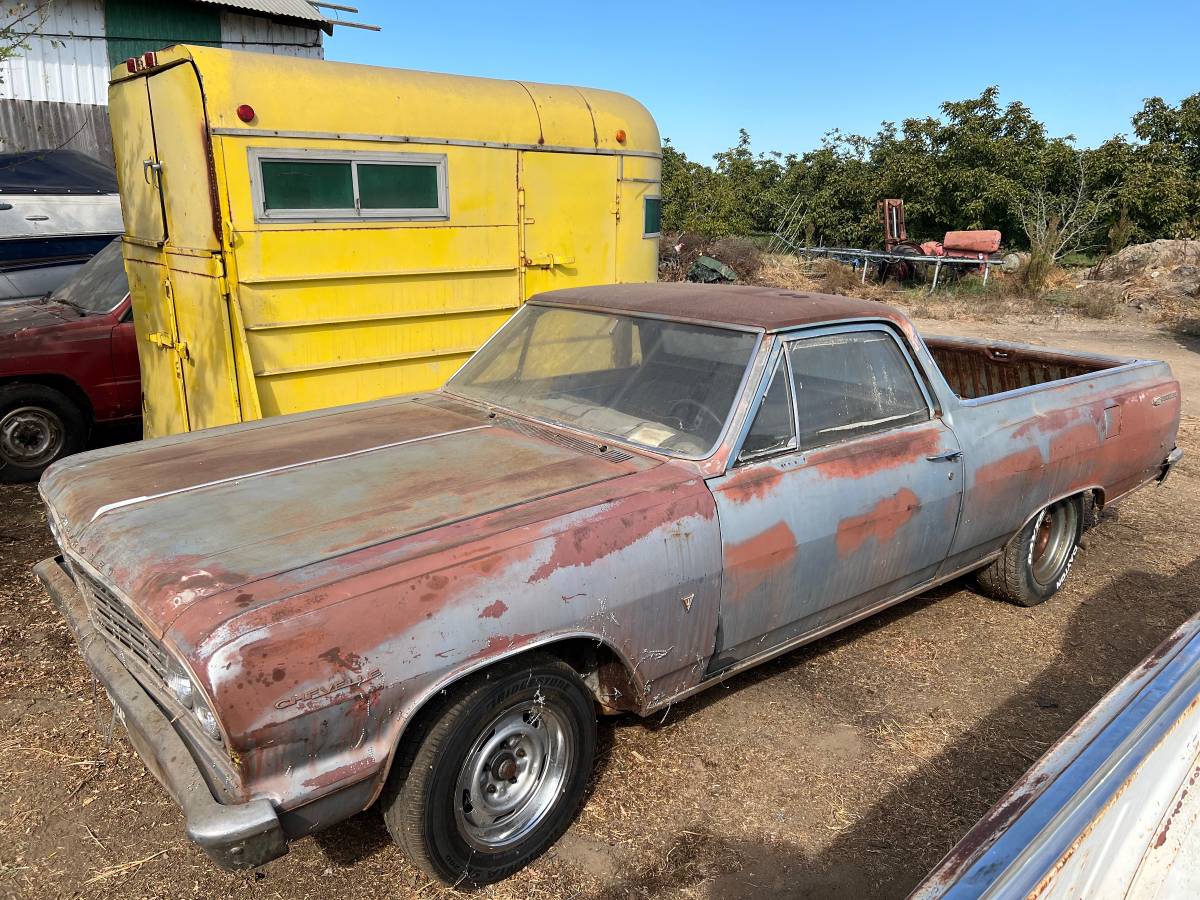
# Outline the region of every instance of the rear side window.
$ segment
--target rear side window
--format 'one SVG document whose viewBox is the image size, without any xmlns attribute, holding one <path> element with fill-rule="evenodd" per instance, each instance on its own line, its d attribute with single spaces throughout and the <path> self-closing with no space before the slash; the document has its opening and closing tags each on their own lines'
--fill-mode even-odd
<svg viewBox="0 0 1200 900">
<path fill-rule="evenodd" d="M 788 344 L 796 400 L 800 449 L 810 449 L 927 420 L 931 416 L 928 403 L 904 354 L 893 338 L 884 331 L 862 331 L 816 337 Z"/>
<path fill-rule="evenodd" d="M 253 181 L 257 218 L 261 220 L 435 219 L 448 217 L 446 157 L 439 154 L 313 153 L 256 148 L 251 150 L 251 177 Z"/>
<path fill-rule="evenodd" d="M 661 198 L 657 197 L 647 197 L 644 201 L 644 237 L 658 236 L 661 232 Z"/>
</svg>

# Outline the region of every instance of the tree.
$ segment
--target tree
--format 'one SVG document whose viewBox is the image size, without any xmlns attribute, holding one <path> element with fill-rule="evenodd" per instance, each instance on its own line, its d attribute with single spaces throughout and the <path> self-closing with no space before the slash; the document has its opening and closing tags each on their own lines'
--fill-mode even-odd
<svg viewBox="0 0 1200 900">
<path fill-rule="evenodd" d="M 1084 152 L 1074 151 L 1075 169 L 1073 190 L 1058 194 L 1043 185 L 1029 191 L 1016 201 L 1015 208 L 1030 249 L 1030 258 L 1024 272 L 1024 281 L 1033 296 L 1039 296 L 1045 288 L 1047 278 L 1053 268 L 1066 254 L 1081 248 L 1086 238 L 1092 234 L 1104 208 L 1109 191 L 1094 192 L 1089 186 Z"/>
<path fill-rule="evenodd" d="M 32 0 L 0 6 L 0 64 L 27 48 L 25 42 L 30 34 L 35 32 L 44 22 L 46 10 L 43 5 Z M 3 83 L 3 73 L 0 71 L 0 83 Z"/>
</svg>

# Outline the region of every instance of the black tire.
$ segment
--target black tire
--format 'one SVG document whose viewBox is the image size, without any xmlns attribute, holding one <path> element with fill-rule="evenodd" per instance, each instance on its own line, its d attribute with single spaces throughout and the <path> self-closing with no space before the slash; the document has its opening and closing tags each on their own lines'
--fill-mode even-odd
<svg viewBox="0 0 1200 900">
<path fill-rule="evenodd" d="M 529 654 L 470 678 L 454 688 L 405 735 L 401 752 L 384 794 L 383 815 L 390 834 L 417 867 L 438 880 L 451 885 L 477 887 L 498 881 L 519 870 L 551 846 L 572 822 L 582 801 L 592 767 L 596 736 L 594 700 L 572 668 L 550 655 Z M 509 745 L 499 738 L 514 729 L 519 741 L 537 741 L 539 727 L 544 738 L 557 729 L 569 734 L 569 748 L 558 754 L 536 752 L 532 743 Z M 526 798 L 512 813 L 493 819 L 485 804 L 504 805 L 511 782 L 513 795 Z M 503 828 L 515 828 L 523 820 L 528 831 L 501 839 Z M 526 771 L 514 775 L 518 754 L 525 761 Z M 472 805 L 471 786 L 477 791 L 480 809 Z"/>
<path fill-rule="evenodd" d="M 17 383 L 0 386 L 0 480 L 8 482 L 36 481 L 48 465 L 65 456 L 77 452 L 84 446 L 87 434 L 87 419 L 77 405 L 63 393 L 46 385 Z"/>
<path fill-rule="evenodd" d="M 1066 580 L 1078 549 L 1083 530 L 1084 516 L 1080 496 L 1073 496 L 1060 501 L 1039 512 L 1005 547 L 1001 556 L 975 575 L 976 584 L 985 593 L 995 598 L 1030 608 L 1042 603 L 1058 591 Z"/>
</svg>

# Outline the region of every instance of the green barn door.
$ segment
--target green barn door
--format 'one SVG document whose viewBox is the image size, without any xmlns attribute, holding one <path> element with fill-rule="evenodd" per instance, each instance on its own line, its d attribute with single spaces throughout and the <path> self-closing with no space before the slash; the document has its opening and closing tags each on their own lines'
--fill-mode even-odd
<svg viewBox="0 0 1200 900">
<path fill-rule="evenodd" d="M 221 43 L 220 13 L 217 8 L 206 8 L 200 4 L 178 0 L 107 0 L 105 7 L 105 24 L 109 63 L 115 67 L 128 58 L 182 43 L 217 46 Z"/>
</svg>

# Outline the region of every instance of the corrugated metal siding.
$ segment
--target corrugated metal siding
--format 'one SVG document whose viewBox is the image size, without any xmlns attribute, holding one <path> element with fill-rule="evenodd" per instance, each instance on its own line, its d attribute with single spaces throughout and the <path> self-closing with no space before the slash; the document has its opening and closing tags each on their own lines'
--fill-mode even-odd
<svg viewBox="0 0 1200 900">
<path fill-rule="evenodd" d="M 0 63 L 0 98 L 39 101 L 60 101 L 68 103 L 103 104 L 107 103 L 107 84 L 110 70 L 106 53 L 104 5 L 101 0 L 58 0 L 52 3 L 43 3 L 39 16 L 23 21 L 17 26 L 19 31 L 37 31 L 26 42 L 28 49 L 17 56 Z M 4 4 L 0 21 L 13 21 L 8 4 Z"/>
<path fill-rule="evenodd" d="M 0 99 L 0 152 L 11 152 L 52 148 L 62 148 L 78 150 L 108 165 L 114 165 L 110 124 L 106 106 L 9 99 Z"/>
<path fill-rule="evenodd" d="M 224 12 L 220 16 L 222 45 L 231 48 L 280 55 L 323 58 L 322 33 L 318 28 L 283 23 L 275 20 L 229 12 Z"/>
<path fill-rule="evenodd" d="M 108 0 L 105 12 L 105 32 L 108 37 L 108 59 L 110 66 L 115 66 L 123 60 L 179 43 L 219 46 L 221 38 L 220 18 L 217 11 L 179 0 Z"/>
<path fill-rule="evenodd" d="M 206 4 L 267 14 L 312 21 L 322 23 L 326 21 L 325 17 L 304 0 L 196 0 Z"/>
</svg>

